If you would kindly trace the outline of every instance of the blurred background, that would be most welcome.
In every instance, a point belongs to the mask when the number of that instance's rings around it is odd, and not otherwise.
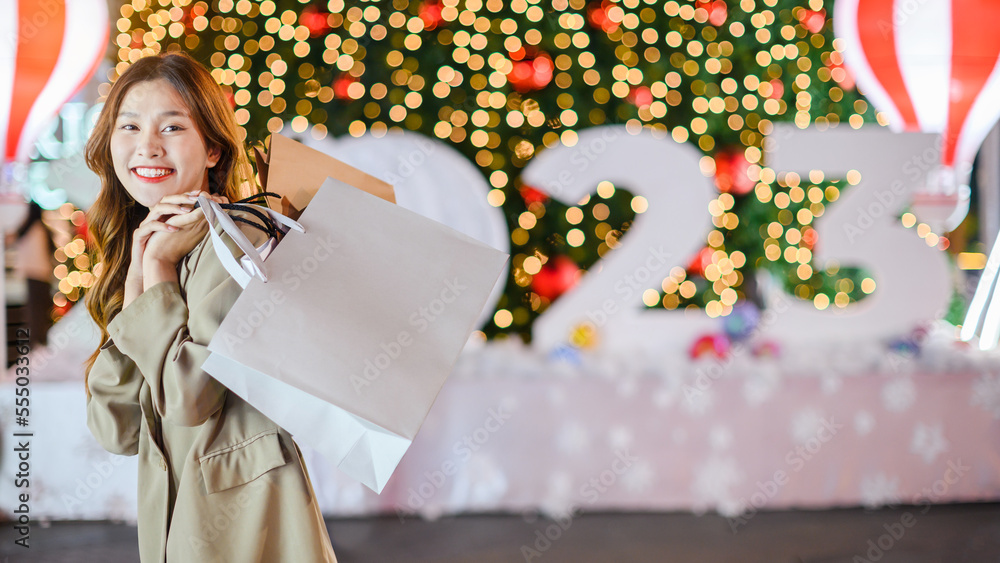
[[[135,561],[136,460],[106,453],[87,431],[82,364],[100,341],[81,299],[100,272],[89,245],[85,213],[101,186],[83,161],[83,148],[112,83],[132,62],[151,54],[185,50],[207,66],[229,99],[248,149],[282,133],[393,184],[398,204],[510,254],[511,259],[420,433],[380,496],[342,474],[318,452],[302,448],[338,556],[344,561],[604,561],[1000,561],[1000,302],[993,292],[1000,256],[988,260],[1000,226],[1000,38],[993,29],[1000,3],[981,0],[553,0],[394,0],[385,2],[294,0],[0,0],[0,27],[11,40],[0,45],[0,209],[5,263],[6,373],[0,385],[0,511],[16,521],[19,493],[30,491],[31,549],[14,546],[18,531],[5,525],[0,553],[33,561]],[[33,432],[29,488],[17,487],[13,432]],[[15,391],[30,386],[30,420],[21,425]]]

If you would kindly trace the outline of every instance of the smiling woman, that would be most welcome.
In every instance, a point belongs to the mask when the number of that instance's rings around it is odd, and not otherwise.
[[[199,194],[221,202],[243,197],[252,185],[252,175],[230,106],[207,70],[185,54],[170,54],[139,59],[114,83],[87,147],[87,164],[102,180],[102,190],[87,215],[102,271],[86,297],[87,307],[101,331],[101,346],[89,359],[86,378],[88,427],[102,446],[114,453],[139,456],[139,548],[142,562],[239,561],[337,561],[299,449],[288,433],[202,370],[211,338],[242,291],[221,264],[207,234],[209,227],[201,210],[192,208]],[[256,247],[268,237],[253,227],[240,227]],[[242,253],[233,240],[223,241],[237,258]]]

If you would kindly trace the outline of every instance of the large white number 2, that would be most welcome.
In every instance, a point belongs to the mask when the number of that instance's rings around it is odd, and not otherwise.
[[[702,311],[647,310],[641,301],[644,290],[659,287],[671,268],[684,263],[706,243],[706,235],[711,226],[708,204],[716,195],[711,179],[701,174],[698,164],[700,153],[691,146],[673,141],[670,137],[658,138],[645,128],[634,134],[616,125],[590,128],[580,131],[577,144],[572,147],[560,145],[541,152],[526,168],[521,178],[527,183],[566,205],[575,205],[583,196],[593,192],[599,182],[607,180],[647,199],[649,209],[636,217],[619,247],[589,269],[578,285],[555,301],[533,324],[532,341],[537,350],[548,351],[567,341],[573,329],[582,323],[590,322],[599,329],[598,350],[643,351],[661,354],[680,353],[698,334],[718,328],[718,321],[711,319]]]
[[[764,331],[781,342],[798,343],[815,341],[876,339],[905,334],[917,323],[942,316],[950,296],[949,266],[943,253],[929,246],[913,232],[900,225],[898,214],[910,202],[912,192],[926,182],[927,170],[913,164],[938,151],[936,134],[896,133],[880,128],[847,129],[843,127],[824,131],[800,130],[789,124],[776,125],[766,144],[767,163],[776,173],[795,172],[805,176],[810,170],[821,170],[827,178],[844,178],[850,169],[861,174],[861,183],[851,188],[816,221],[818,240],[813,262],[820,268],[831,259],[843,266],[864,267],[874,274],[876,290],[862,301],[846,307],[820,311],[810,302],[793,299],[788,309],[779,313]]]

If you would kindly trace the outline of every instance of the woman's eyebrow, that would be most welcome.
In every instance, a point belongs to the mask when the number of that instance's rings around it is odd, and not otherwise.
[[[189,116],[187,112],[176,110],[170,110],[168,111],[164,111],[157,115],[160,117],[187,117]],[[119,118],[128,117],[132,118],[139,117],[139,113],[127,111],[125,112],[120,112],[118,115]]]

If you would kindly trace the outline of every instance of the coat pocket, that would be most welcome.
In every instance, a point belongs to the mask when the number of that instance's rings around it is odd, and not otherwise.
[[[221,491],[250,482],[272,469],[284,465],[287,461],[280,442],[277,430],[271,430],[257,435],[235,445],[206,454],[198,459],[208,494]]]

